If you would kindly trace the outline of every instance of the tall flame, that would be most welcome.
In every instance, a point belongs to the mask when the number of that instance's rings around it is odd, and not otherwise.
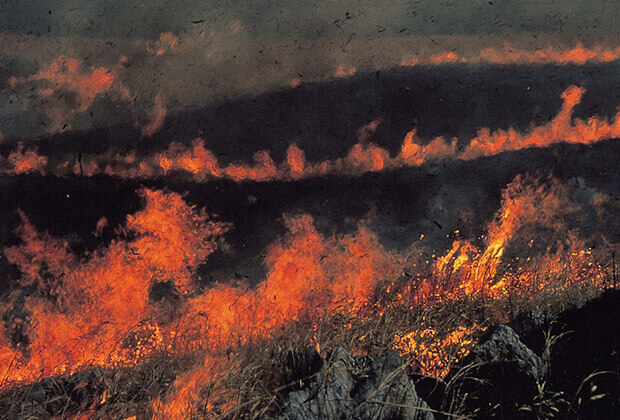
[[[173,282],[181,293],[188,293],[196,268],[214,249],[216,240],[228,228],[225,224],[209,221],[206,214],[186,204],[179,194],[143,189],[140,193],[145,201],[144,209],[133,215],[128,216],[125,229],[135,235],[135,239],[128,241],[117,240],[92,255],[81,258],[69,252],[62,242],[45,233],[38,233],[24,215],[22,224],[16,232],[23,242],[19,245],[5,249],[6,258],[23,272],[19,282],[23,285],[36,284],[39,292],[26,297],[26,309],[34,322],[29,328],[29,343],[26,355],[4,343],[1,349],[3,377],[8,381],[31,381],[44,376],[73,372],[86,366],[95,365],[105,366],[131,360],[141,352],[137,343],[129,351],[123,342],[131,332],[144,327],[152,331],[159,331],[159,326],[149,323],[148,316],[154,316],[154,311],[149,302],[149,286],[159,282]]]
[[[0,373],[6,382],[33,381],[49,375],[66,374],[92,366],[108,367],[139,362],[155,352],[178,353],[199,350],[207,356],[203,363],[177,379],[173,395],[155,402],[153,409],[164,417],[186,415],[200,395],[199,388],[222,379],[232,362],[221,356],[230,348],[277,334],[293,322],[316,319],[316,311],[364,317],[375,309],[375,296],[385,284],[394,284],[395,303],[404,307],[475,296],[500,300],[512,293],[535,297],[545,290],[580,284],[603,285],[604,271],[567,221],[581,206],[571,198],[568,187],[558,181],[540,182],[529,177],[518,177],[504,190],[501,208],[490,225],[481,250],[471,241],[457,241],[445,255],[429,262],[428,268],[419,267],[417,275],[398,284],[392,281],[413,268],[406,266],[410,251],[387,251],[367,224],[360,224],[356,233],[327,236],[320,234],[309,215],[284,216],[288,234],[268,247],[265,259],[267,278],[255,288],[232,284],[215,284],[202,293],[194,286],[198,266],[214,251],[217,241],[230,226],[212,220],[204,211],[187,204],[179,193],[142,189],[143,209],[128,217],[122,229],[127,239],[119,239],[85,257],[72,253],[63,242],[46,233],[39,233],[24,215],[16,232],[22,243],[3,250],[6,256],[22,273],[18,280],[27,316],[25,329],[26,343],[8,339],[18,326],[6,321],[0,340]],[[527,251],[527,258],[515,261],[507,257],[510,250],[531,242],[542,227],[552,232],[541,254]],[[153,286],[167,283],[179,300],[170,316],[162,315],[162,304],[149,297]],[[403,336],[399,349],[410,352],[423,352],[418,335]],[[453,345],[468,336],[468,330],[459,330],[445,339]],[[219,410],[230,404],[223,394]]]
[[[381,284],[382,279],[395,278],[404,268],[402,264],[408,255],[386,251],[363,226],[355,236],[345,236],[337,241],[320,237],[307,216],[288,219],[289,238],[271,247],[267,260],[270,270],[267,279],[256,291],[250,292],[219,285],[196,300],[192,306],[205,317],[203,334],[210,337],[207,343],[216,343],[207,354],[204,364],[181,376],[175,383],[175,393],[165,400],[158,399],[154,406],[155,412],[163,418],[188,415],[188,409],[198,403],[199,388],[219,382],[218,391],[235,393],[224,384],[229,364],[215,365],[220,349],[272,334],[276,328],[299,319],[307,310],[334,312],[354,311],[360,317],[370,316],[373,310],[385,311],[386,307],[373,308],[374,296],[370,291]],[[501,208],[490,225],[482,251],[468,241],[457,241],[445,255],[431,262],[429,271],[422,270],[412,281],[407,280],[392,291],[398,305],[429,304],[433,302],[469,296],[501,300],[511,293],[534,298],[542,292],[554,288],[565,289],[577,284],[598,288],[604,285],[604,270],[592,257],[591,253],[566,225],[568,215],[580,210],[579,205],[571,199],[568,188],[555,180],[543,183],[529,177],[518,177],[504,190]],[[472,336],[479,326],[459,327],[441,338],[432,327],[395,337],[394,347],[404,353],[414,354],[423,373],[439,375],[445,374],[455,360],[474,344]],[[532,254],[512,266],[513,261],[505,259],[505,250],[511,245],[528,240],[541,226],[551,229],[553,241],[567,242],[555,251],[548,247],[541,255]],[[220,395],[227,402],[218,407],[224,410],[230,407],[230,400]],[[190,318],[196,319],[197,314],[190,311]]]

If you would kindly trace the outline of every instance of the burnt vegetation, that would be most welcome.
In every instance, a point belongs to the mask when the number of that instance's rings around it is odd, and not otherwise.
[[[0,418],[375,418],[615,418],[620,411],[620,340],[617,254],[620,236],[617,165],[620,148],[617,138],[598,138],[595,144],[553,144],[546,147],[504,151],[470,160],[442,159],[367,173],[265,181],[210,179],[200,182],[178,173],[149,177],[13,174],[0,179],[0,281],[2,285],[0,359]],[[186,143],[206,131],[205,121],[214,121],[214,152],[223,162],[249,160],[253,153],[267,148],[281,162],[293,137],[313,161],[343,155],[359,138],[359,128],[378,118],[382,121],[370,140],[395,155],[415,116],[426,140],[437,134],[471,138],[479,127],[528,129],[552,120],[562,105],[557,100],[570,84],[583,84],[587,89],[573,116],[586,120],[594,115],[614,117],[617,63],[577,66],[455,66],[402,69],[301,86],[172,116],[140,154],[164,149],[170,138]],[[71,133],[32,142],[53,159],[102,151],[101,144],[127,150],[136,134],[130,126]]]

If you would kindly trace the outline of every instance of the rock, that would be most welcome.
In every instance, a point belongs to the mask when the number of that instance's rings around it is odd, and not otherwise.
[[[418,396],[422,398],[430,407],[436,411],[442,410],[442,405],[446,397],[447,385],[442,379],[420,374],[413,373],[412,376]]]
[[[509,325],[521,338],[525,335],[538,330],[548,327],[555,318],[553,315],[547,312],[540,312],[536,310],[531,310],[519,313]]]
[[[516,365],[520,371],[530,374],[537,380],[541,382],[544,377],[545,371],[541,359],[521,341],[519,336],[509,327],[502,324],[490,329],[480,340],[480,341],[463,360],[465,365],[480,364],[507,363]]]
[[[356,366],[355,360],[342,347],[336,347],[331,353],[327,362],[311,381],[309,386],[301,390],[289,393],[285,401],[283,419],[297,420],[312,419],[338,419],[353,411],[354,403],[350,395],[354,385],[352,374]]]
[[[518,335],[521,341],[537,355],[541,356],[545,345],[545,332],[547,332],[555,318],[553,315],[547,312],[541,312],[534,310],[530,310],[518,314],[513,321],[508,324]]]
[[[449,385],[443,409],[448,410],[448,405],[458,401],[469,415],[475,414],[476,418],[498,417],[508,418],[523,417],[519,408],[532,402],[538,391],[537,383],[544,380],[545,371],[541,359],[520,341],[519,337],[509,326],[499,325],[488,330],[467,356],[459,364],[459,368],[452,370],[446,379]]]
[[[346,418],[379,420],[384,419],[394,419],[429,420],[434,418],[425,402],[417,396],[413,382],[406,374],[402,360],[397,352],[391,351],[384,356],[374,358],[366,357],[353,357],[340,347],[335,347],[321,368],[303,389],[289,393],[284,401],[281,419],[342,419]]]
[[[309,347],[302,352],[289,352],[286,356],[286,367],[287,373],[284,378],[284,383],[288,383],[299,382],[301,388],[304,388],[304,383],[313,377],[313,375],[320,371],[323,366],[324,361],[314,348]]]
[[[396,351],[390,351],[384,356],[375,358],[368,368],[364,369],[359,376],[353,392],[353,398],[359,404],[354,413],[354,418],[363,419],[404,419],[413,420],[434,419],[427,404],[418,397],[413,381],[408,376],[405,371],[402,359]]]

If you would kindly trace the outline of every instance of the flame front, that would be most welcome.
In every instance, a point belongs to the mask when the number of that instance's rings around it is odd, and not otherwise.
[[[224,166],[220,164],[215,154],[206,147],[203,139],[196,139],[190,147],[172,141],[167,150],[139,159],[134,152],[124,155],[111,151],[107,154],[84,156],[79,164],[73,160],[58,163],[38,154],[36,148],[26,149],[20,144],[7,161],[0,160],[0,174],[18,174],[28,172],[49,173],[61,176],[70,174],[92,176],[98,174],[104,174],[126,178],[146,178],[178,172],[188,174],[199,182],[214,178],[226,178],[236,181],[251,181],[296,180],[331,175],[357,176],[367,172],[376,172],[410,166],[419,166],[430,160],[445,159],[473,159],[505,152],[535,147],[546,147],[559,142],[579,144],[590,144],[609,139],[620,137],[620,114],[616,114],[612,122],[596,115],[586,120],[572,118],[573,110],[581,101],[586,89],[571,85],[562,94],[563,105],[556,116],[544,125],[535,126],[523,132],[513,128],[493,131],[482,127],[463,149],[457,148],[458,138],[447,139],[440,136],[425,144],[423,140],[416,137],[416,129],[411,130],[404,138],[399,153],[393,158],[387,150],[367,141],[381,121],[374,121],[358,131],[360,141],[352,147],[346,156],[317,162],[307,161],[303,150],[293,143],[288,148],[285,161],[276,164],[268,151],[260,151],[254,154],[254,164],[234,163]],[[155,115],[151,124],[162,125],[162,119]],[[145,135],[153,134],[147,125]]]
[[[145,207],[127,218],[122,230],[126,239],[120,238],[89,255],[74,255],[61,241],[46,233],[39,233],[23,214],[17,233],[22,243],[4,250],[5,255],[22,272],[18,283],[37,292],[15,297],[14,303],[22,299],[27,320],[7,322],[0,340],[0,370],[6,383],[34,381],[50,375],[67,374],[92,366],[109,367],[137,363],[158,351],[173,354],[199,350],[207,355],[202,364],[176,380],[174,394],[153,404],[153,410],[165,416],[185,414],[199,396],[198,387],[218,380],[232,361],[221,358],[227,349],[276,335],[297,321],[312,322],[318,313],[345,314],[366,319],[387,309],[377,297],[381,290],[394,297],[390,304],[405,308],[473,297],[501,302],[507,297],[519,295],[534,299],[550,290],[563,291],[579,284],[599,289],[605,285],[606,272],[567,220],[581,209],[567,186],[555,180],[542,182],[527,176],[517,178],[504,190],[501,208],[489,226],[480,250],[473,242],[458,239],[444,255],[421,265],[410,263],[417,258],[414,251],[390,251],[384,248],[369,226],[361,223],[354,234],[321,236],[309,215],[284,216],[288,234],[270,246],[265,257],[266,279],[255,288],[243,285],[215,284],[203,293],[195,287],[196,269],[214,250],[219,239],[231,226],[211,219],[205,212],[190,205],[177,193],[140,189]],[[395,335],[395,346],[403,352],[415,355],[419,367],[429,373],[443,373],[471,342],[471,334],[479,327],[462,325],[441,339],[445,346],[427,344],[429,337],[439,340],[434,328]],[[163,315],[162,306],[148,297],[151,286],[165,282],[172,286],[182,302],[171,318]],[[529,250],[540,229],[550,232],[539,253]],[[10,334],[22,327],[28,343],[15,343]],[[219,411],[232,404],[222,395]],[[416,274],[395,282],[405,271]],[[600,197],[585,204],[598,207]],[[519,258],[509,257],[511,250],[518,250]],[[96,229],[104,229],[108,221],[102,221]]]

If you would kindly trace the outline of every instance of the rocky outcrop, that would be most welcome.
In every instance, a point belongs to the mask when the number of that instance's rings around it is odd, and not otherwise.
[[[368,419],[377,420],[386,419],[429,420],[435,419],[427,404],[417,395],[414,384],[405,371],[403,362],[397,352],[391,351],[380,357],[372,358],[364,356],[353,357],[340,347],[336,347],[318,370],[302,389],[291,392],[286,396],[280,418],[288,420],[325,419]],[[312,360],[316,361],[316,357],[309,357],[305,351],[305,356],[298,357],[297,360]],[[305,371],[299,366],[293,366],[292,371]],[[302,383],[304,378],[298,378]],[[305,369],[306,373],[311,369]]]
[[[534,379],[540,381],[544,378],[545,373],[545,369],[540,358],[521,341],[519,336],[509,327],[505,325],[499,325],[489,330],[479,342],[463,360],[462,364],[467,366],[484,365],[498,365],[500,364],[514,366],[515,373],[529,375]]]
[[[499,325],[489,329],[470,352],[448,376],[446,380],[449,384],[442,409],[451,412],[455,403],[460,404],[463,411],[478,418],[496,417],[511,418],[522,418],[521,407],[532,402],[538,391],[537,383],[542,382],[546,372],[540,357],[522,343],[518,335],[509,326]]]
[[[520,314],[507,326],[501,325],[491,328],[471,351],[445,379],[447,385],[441,406],[435,404],[436,399],[427,398],[424,387],[418,387],[420,394],[438,411],[452,411],[455,403],[460,404],[460,412],[478,418],[502,417],[507,418],[541,417],[534,412],[547,406],[555,408],[555,415],[567,418],[617,418],[620,411],[620,330],[618,326],[618,309],[620,305],[620,291],[608,290],[600,296],[592,300],[582,307],[567,310],[556,316],[531,310]],[[551,334],[554,344],[547,353],[548,359],[544,364],[539,356],[545,345],[545,333]]]
[[[546,340],[545,333],[548,332],[555,319],[553,315],[547,312],[542,312],[535,310],[529,310],[519,314],[508,324],[518,335],[522,343],[524,344],[535,353],[540,356],[542,355]]]
[[[418,374],[408,375],[398,354],[391,351],[380,357],[353,357],[340,347],[335,348],[325,361],[313,350],[295,354],[289,360],[291,376],[288,380],[297,384],[297,388],[283,397],[281,419],[449,419],[453,413],[470,418],[545,418],[551,417],[574,418],[617,418],[620,411],[620,330],[617,326],[620,291],[609,290],[582,307],[568,310],[556,316],[547,313],[531,311],[521,313],[507,325],[498,325],[489,328],[474,347],[445,378],[434,378]],[[546,333],[550,333],[555,343],[546,354],[548,358],[544,363],[541,357]]]

